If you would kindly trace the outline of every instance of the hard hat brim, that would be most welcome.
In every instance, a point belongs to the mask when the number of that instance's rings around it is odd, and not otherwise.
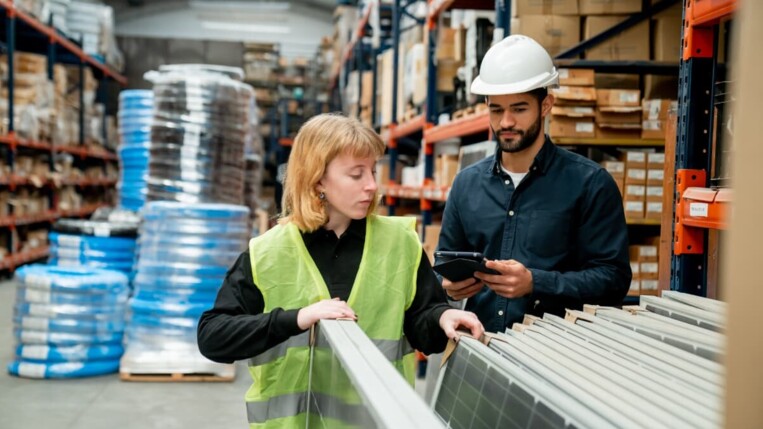
[[[523,81],[504,84],[494,84],[486,82],[479,75],[475,78],[470,87],[470,93],[478,95],[493,95],[516,94],[528,92],[538,88],[549,87],[553,87],[558,85],[558,73],[555,69],[552,73],[545,73],[539,76],[529,79]]]

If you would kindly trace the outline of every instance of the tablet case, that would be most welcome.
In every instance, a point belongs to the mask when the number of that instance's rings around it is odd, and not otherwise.
[[[462,281],[473,277],[473,273],[477,271],[489,274],[501,274],[494,270],[486,268],[483,261],[479,262],[473,260],[457,258],[446,261],[436,265],[433,268],[436,272],[452,282]]]

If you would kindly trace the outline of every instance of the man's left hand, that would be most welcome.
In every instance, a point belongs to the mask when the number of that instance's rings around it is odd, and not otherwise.
[[[488,274],[479,272],[475,273],[476,277],[481,280],[498,295],[507,298],[518,298],[532,293],[533,287],[533,283],[532,272],[521,263],[513,259],[511,260],[501,260],[487,261],[485,266],[498,272],[501,274]]]

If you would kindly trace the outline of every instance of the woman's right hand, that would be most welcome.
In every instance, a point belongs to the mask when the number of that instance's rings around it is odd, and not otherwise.
[[[297,322],[300,329],[305,330],[309,328],[322,319],[327,319],[350,318],[357,321],[356,313],[349,307],[345,301],[340,300],[338,298],[327,300],[323,300],[300,309],[297,316]]]

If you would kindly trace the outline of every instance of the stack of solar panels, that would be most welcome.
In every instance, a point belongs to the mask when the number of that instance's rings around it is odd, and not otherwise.
[[[137,272],[134,282],[134,295],[129,304],[130,311],[127,333],[127,348],[120,371],[127,374],[176,373],[211,373],[223,376],[232,374],[232,367],[212,363],[200,355],[196,340],[196,329],[201,312],[211,308],[228,269],[247,246],[249,210],[242,206],[219,204],[186,204],[174,202],[149,202],[143,209],[144,220],[140,233]]]
[[[568,311],[566,319],[546,314],[542,319],[527,317],[524,324],[490,339],[488,345],[463,337],[439,378],[433,403],[436,413],[452,428],[551,427],[555,428],[584,427],[714,428],[721,426],[724,371],[718,360],[723,357],[723,338],[718,332],[696,326],[723,328],[722,316],[726,305],[715,301],[667,292],[663,298],[642,297],[641,306],[624,310],[592,306],[583,311]]]
[[[49,235],[50,249],[49,263],[53,265],[66,266],[85,266],[118,271],[123,273],[132,279],[136,252],[136,239],[138,231],[138,223],[114,222],[103,220],[62,219],[55,222]]]
[[[241,69],[217,66],[188,65],[162,66],[159,71],[146,73],[146,78],[154,83],[154,118],[151,134],[148,187],[148,201],[177,201],[189,203],[219,202],[239,205],[243,204],[244,192],[245,146],[250,134],[250,120],[253,113],[253,87],[241,82],[243,73]]]
[[[445,427],[412,388],[354,321],[323,320],[318,324],[310,362],[309,398],[306,411],[306,428],[356,427],[361,428],[403,428],[444,429]],[[268,409],[250,403],[248,412],[250,423],[259,423],[264,420],[257,413]],[[309,343],[305,335],[305,344]],[[280,399],[276,396],[272,401]]]
[[[123,352],[122,344],[126,305],[129,289],[127,276],[119,272],[86,267],[61,267],[35,264],[22,267],[15,273],[18,281],[17,298],[14,307],[13,323],[14,333],[17,343],[14,358],[8,365],[8,372],[13,375],[32,378],[69,378],[91,376],[116,372]]]
[[[136,211],[140,210],[146,201],[147,187],[151,124],[153,120],[153,92],[149,90],[125,90],[120,93],[118,118],[119,124],[120,146],[118,151],[121,168],[120,178],[117,188],[119,192],[119,207],[126,209]]]

